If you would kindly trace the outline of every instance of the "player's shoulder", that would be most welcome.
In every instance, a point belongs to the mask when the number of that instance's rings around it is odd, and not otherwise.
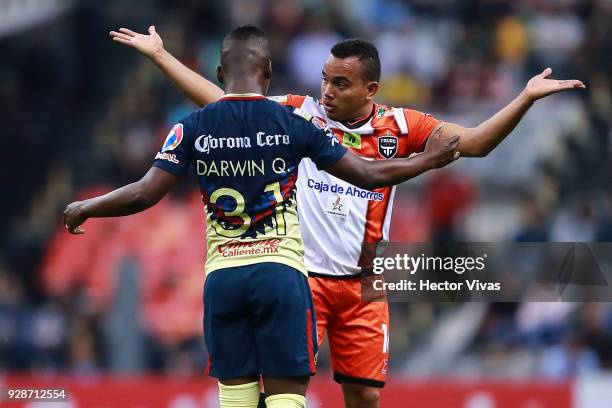
[[[259,95],[235,95],[227,95],[217,101],[204,106],[195,112],[196,117],[200,118],[213,116],[217,114],[223,114],[224,112],[231,111],[235,103],[242,104],[247,104],[256,107],[257,110],[264,110],[266,114],[276,111],[282,110],[282,106],[266,97]]]
[[[316,129],[328,132],[329,128],[325,122],[318,117],[301,108],[290,108],[293,116],[299,122],[307,122],[313,125]]]
[[[433,116],[432,114],[414,109],[404,108],[403,111],[406,122],[409,129],[417,129],[428,134],[440,121],[440,120]]]
[[[213,114],[220,109],[222,109],[221,100],[205,105],[196,109],[189,114],[183,119],[193,121],[198,121],[207,115]]]
[[[274,121],[284,127],[291,128],[299,127],[306,122],[311,122],[313,117],[304,110],[298,107],[295,107],[291,105],[279,103],[269,97],[259,100],[260,104],[257,111],[257,116],[264,119]]]
[[[201,107],[193,111],[184,117],[180,122],[184,124],[186,128],[194,132],[198,132],[201,131],[201,127],[206,127],[211,124],[223,119],[226,115],[229,109],[226,99],[221,99],[217,101]]]
[[[307,98],[310,98],[306,95],[285,94],[285,95],[268,96],[269,100],[276,102],[282,105],[289,106],[296,108],[298,108],[302,106]]]
[[[309,120],[308,114],[299,107],[294,106],[290,104],[286,103],[279,102],[276,98],[280,98],[278,97],[271,96],[263,99],[266,111],[269,113],[273,113],[281,116],[288,120],[295,120],[296,118],[300,118],[303,120]]]
[[[408,130],[407,119],[404,112],[404,108],[399,108],[377,103],[374,107],[374,113],[371,124],[373,128],[377,128],[398,129],[400,133],[405,134]]]
[[[180,125],[182,131],[184,129],[185,136],[188,136],[198,131],[199,125],[201,123],[201,119],[202,113],[206,107],[202,107],[204,108],[199,108],[188,113],[184,116],[177,122],[175,122],[175,127]]]
[[[399,127],[400,133],[404,134],[408,133],[409,129],[422,121],[437,121],[431,114],[422,112],[418,110],[406,107],[394,107],[381,104],[375,104],[375,111],[372,123],[373,123],[373,127]]]
[[[402,108],[405,117],[409,120],[416,118],[418,119],[429,118],[433,118],[433,115],[430,113],[411,108]]]
[[[432,116],[425,112],[420,111],[416,109],[408,107],[396,107],[390,106],[383,104],[376,103],[374,107],[375,111],[374,117],[379,119],[384,118],[391,118],[398,114],[398,113],[402,113],[406,116],[415,115]]]
[[[299,109],[314,117],[325,118],[326,114],[323,106],[318,99],[309,95],[294,95],[290,94],[288,95],[267,97],[271,100],[285,106]],[[307,120],[310,120],[309,116]]]

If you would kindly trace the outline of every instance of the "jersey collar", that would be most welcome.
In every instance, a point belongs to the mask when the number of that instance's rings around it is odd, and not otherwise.
[[[265,99],[265,96],[255,93],[249,93],[237,94],[231,93],[225,95],[220,99],[223,100],[252,100]]]
[[[374,115],[374,114],[376,110],[376,104],[374,104],[373,108],[369,115],[366,116],[361,118],[356,119],[352,121],[345,121],[341,122],[344,126],[350,129],[356,129],[361,127],[370,121]]]

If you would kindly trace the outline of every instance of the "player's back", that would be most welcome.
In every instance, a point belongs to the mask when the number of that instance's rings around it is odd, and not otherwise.
[[[311,157],[321,168],[335,163],[344,152],[335,142],[333,136],[314,126],[289,107],[285,107],[257,95],[229,95],[219,101],[189,115],[174,127],[157,158],[156,165],[177,174],[183,174],[191,162],[198,177],[206,212],[208,248],[207,273],[218,269],[262,262],[280,262],[307,273],[303,261],[303,246],[298,223],[295,186],[298,166],[302,157]]]

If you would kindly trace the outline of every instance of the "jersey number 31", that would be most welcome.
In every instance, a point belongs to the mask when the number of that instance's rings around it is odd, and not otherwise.
[[[244,196],[237,190],[230,188],[219,188],[210,195],[209,202],[214,205],[221,197],[226,196],[232,197],[236,202],[236,206],[234,210],[226,212],[223,218],[234,217],[242,218],[242,223],[239,227],[228,228],[218,219],[211,220],[211,224],[218,235],[230,238],[237,238],[243,235],[249,229],[252,221],[250,216],[244,212],[245,206]],[[268,184],[263,191],[273,193],[277,208],[274,212],[277,234],[280,235],[286,235],[286,227],[284,215],[280,205],[284,200],[281,191],[280,181]]]

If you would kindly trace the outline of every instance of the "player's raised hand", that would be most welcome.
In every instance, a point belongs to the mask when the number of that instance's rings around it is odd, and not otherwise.
[[[156,31],[154,26],[150,26],[148,30],[148,34],[140,34],[126,28],[121,28],[117,31],[111,31],[110,34],[111,38],[115,41],[132,47],[136,49],[144,55],[151,58],[157,53],[163,50],[163,41]]]
[[[69,233],[74,234],[82,234],[86,231],[79,226],[88,219],[83,215],[82,206],[81,208],[82,201],[77,201],[68,205],[64,211],[64,224]]]
[[[454,135],[450,137],[443,137],[443,127],[440,126],[429,136],[424,150],[424,154],[428,155],[431,164],[431,168],[441,168],[459,158],[460,155],[457,149],[459,144],[460,135]]]
[[[529,80],[525,88],[525,92],[528,98],[532,101],[545,97],[552,94],[575,88],[587,88],[581,80],[560,80],[548,78],[552,73],[552,68],[546,68],[543,72],[535,76]]]

